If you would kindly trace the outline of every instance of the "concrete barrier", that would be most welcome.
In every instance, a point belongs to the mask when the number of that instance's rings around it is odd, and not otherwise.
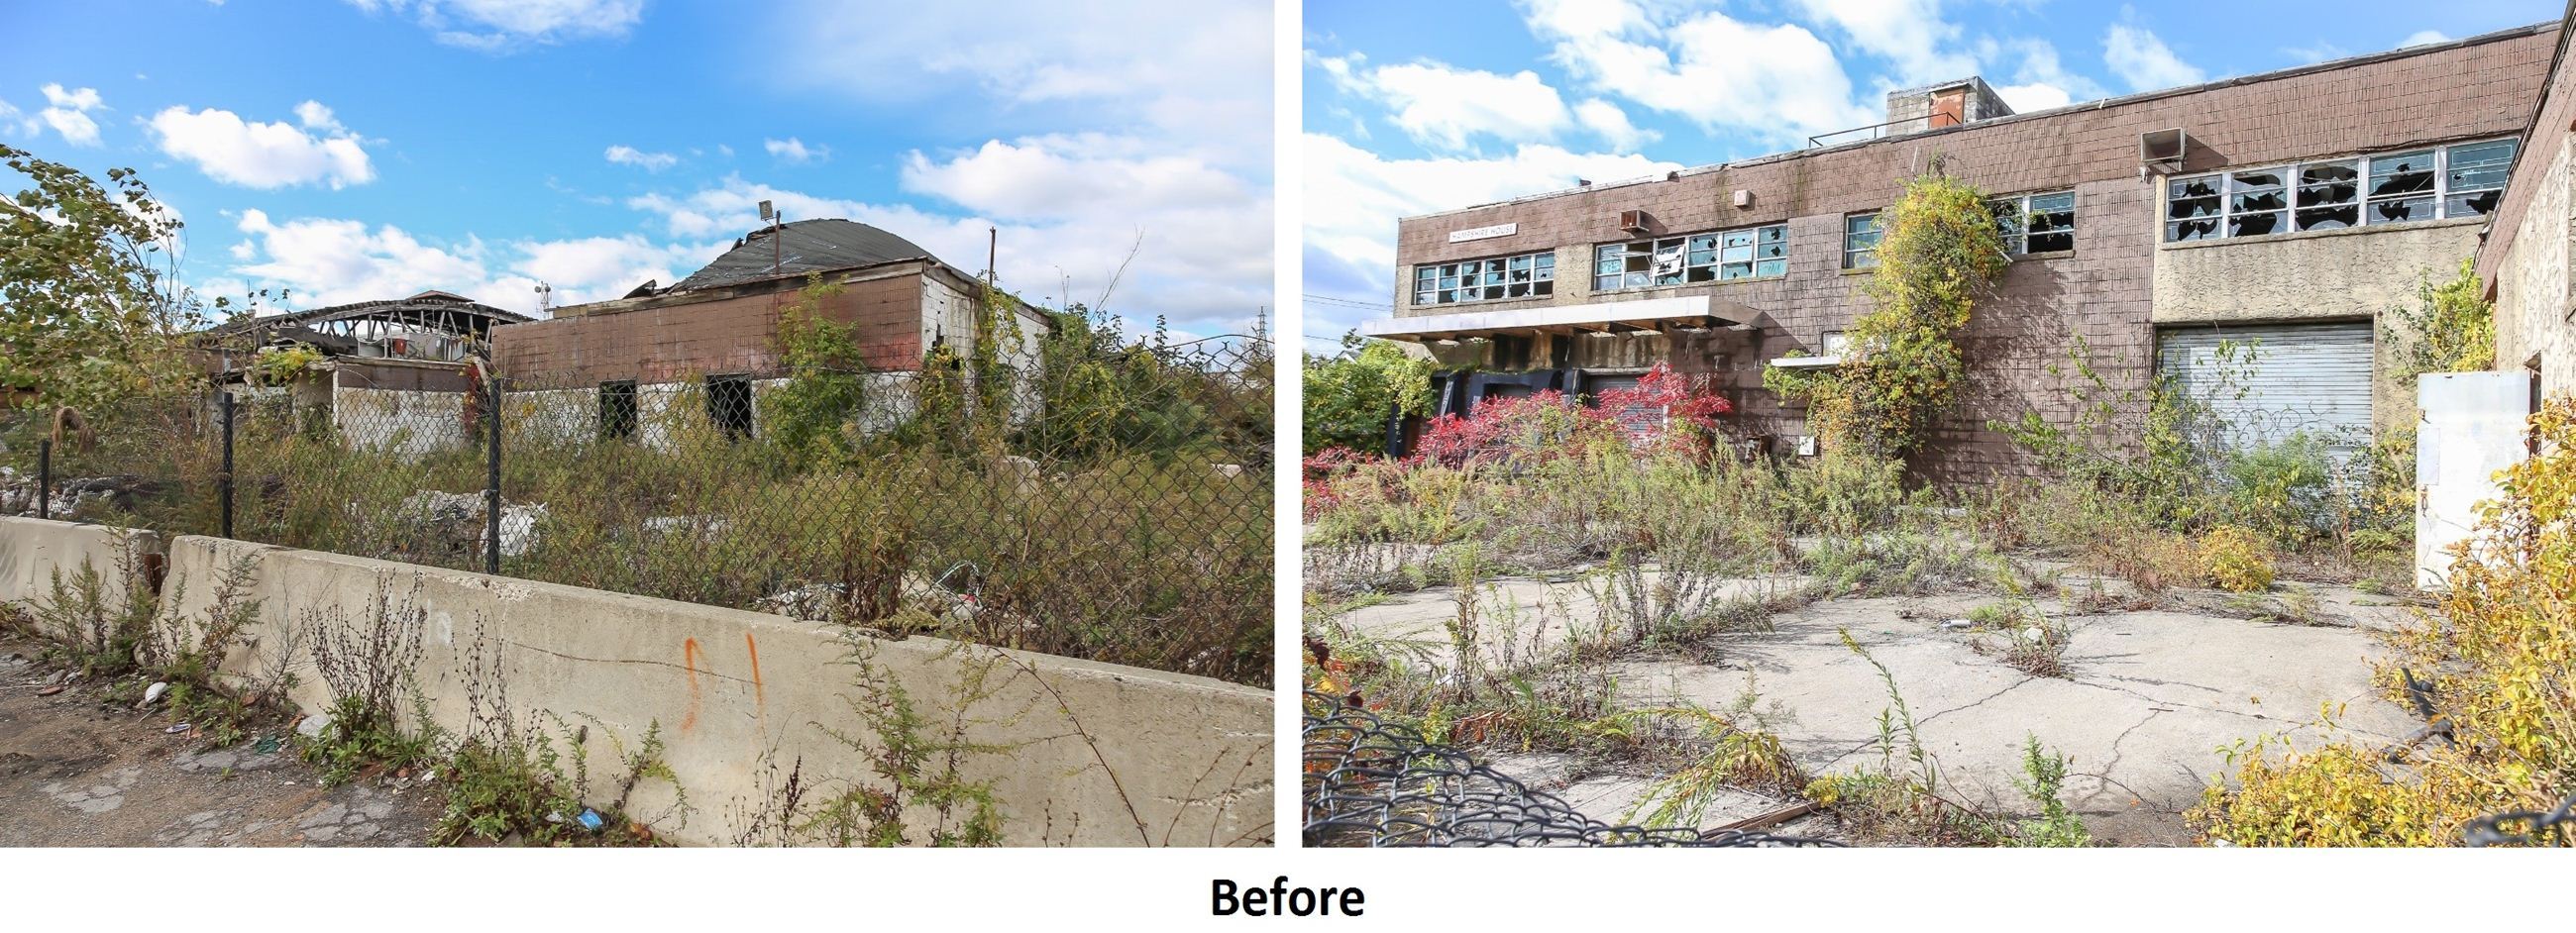
[[[0,517],[0,604],[31,605],[51,598],[57,573],[68,586],[85,566],[96,571],[101,580],[103,602],[110,606],[122,605],[132,584],[149,585],[163,551],[160,537],[153,533],[96,525],[16,517]]]
[[[253,646],[226,660],[227,673],[254,677],[283,660],[305,660],[291,697],[309,712],[328,707],[330,691],[309,662],[310,644],[327,630],[363,631],[382,592],[424,621],[415,677],[432,719],[451,732],[465,733],[495,698],[520,722],[554,716],[584,735],[594,804],[607,803],[626,776],[618,755],[658,726],[677,785],[649,779],[638,785],[626,809],[673,841],[721,845],[782,841],[761,828],[791,771],[799,772],[807,806],[840,788],[883,785],[869,764],[878,740],[854,702],[864,698],[852,649],[864,653],[880,680],[903,687],[937,741],[952,735],[986,750],[964,756],[961,779],[988,781],[1004,817],[1003,842],[1020,845],[1267,845],[1273,836],[1272,693],[1190,676],[915,637],[845,640],[838,628],[771,615],[544,583],[195,536],[172,540],[168,563],[181,619],[206,615],[220,570],[244,558],[252,574],[245,596],[260,602]],[[936,815],[916,808],[910,842],[924,843]],[[869,746],[854,750],[833,732]]]

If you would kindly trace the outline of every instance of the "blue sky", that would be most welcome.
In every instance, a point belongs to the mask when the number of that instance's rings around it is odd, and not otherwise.
[[[1396,218],[1573,186],[1576,178],[1623,179],[1799,148],[1807,135],[1879,122],[1885,91],[1977,73],[2022,111],[2271,70],[2557,19],[2564,6],[2555,0],[2513,0],[2099,3],[2070,0],[1571,0],[1422,4],[1307,0],[1304,21],[1303,262],[1306,347],[1319,351],[1357,322],[1389,313]]]
[[[647,279],[674,282],[756,225],[756,201],[775,199],[792,219],[843,216],[890,228],[970,271],[984,267],[986,224],[999,224],[1001,281],[1031,299],[1094,301],[1142,238],[1108,305],[1138,321],[1166,313],[1177,329],[1204,335],[1242,329],[1272,297],[1270,5],[1242,0],[1122,0],[1112,15],[1066,16],[1062,4],[1018,0],[977,5],[770,0],[755,4],[642,0],[359,0],[320,2],[98,0],[0,3],[0,140],[97,173],[134,166],[187,220],[185,276],[206,293],[291,287],[296,307],[448,289],[512,309],[534,309],[536,281],[550,283],[557,304],[617,296]]]

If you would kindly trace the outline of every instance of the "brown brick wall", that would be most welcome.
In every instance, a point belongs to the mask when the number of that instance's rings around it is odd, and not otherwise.
[[[605,381],[630,379],[646,383],[683,381],[707,374],[766,373],[779,367],[775,337],[780,311],[797,300],[795,287],[765,292],[566,317],[495,328],[493,342],[497,370],[528,385],[586,386]],[[917,270],[847,283],[842,293],[821,305],[825,317],[840,323],[857,322],[868,368],[875,371],[914,370],[920,364],[922,272]]]
[[[2141,179],[2136,140],[2143,131],[2181,126],[2192,135],[2187,173],[2520,133],[2556,45],[2556,28],[2519,31],[2472,44],[2091,107],[1991,121],[1867,144],[1760,159],[1685,173],[1679,178],[1605,187],[1400,221],[1396,295],[1399,316],[1590,302],[1591,246],[1635,238],[1617,228],[1621,210],[1646,209],[1663,235],[1788,221],[1790,269],[1784,278],[1619,292],[1621,298],[1705,293],[1761,309],[1780,327],[1765,333],[1724,332],[1691,352],[1727,357],[1749,427],[1787,434],[1799,424],[1759,387],[1761,361],[1793,348],[1816,349],[1822,331],[1844,328],[1867,308],[1856,277],[1840,271],[1843,214],[1882,208],[1899,194],[1904,180],[1939,157],[1950,174],[1997,194],[2074,189],[2078,198],[2077,247],[2071,255],[2017,261],[1997,294],[1979,305],[1965,339],[1971,375],[1958,405],[1938,422],[1921,469],[1935,480],[1976,478],[2029,466],[1988,423],[2034,411],[2062,422],[2075,412],[2068,377],[2052,375],[2079,336],[2090,346],[2093,363],[2118,390],[2144,389],[2153,374],[2152,267],[2160,242],[2160,178]],[[1413,307],[1409,296],[1412,265],[1539,251],[1557,249],[1558,293],[1550,299]],[[1449,230],[1516,223],[1511,237],[1457,244],[1446,242]],[[1736,210],[1731,192],[1752,190],[1753,206]]]

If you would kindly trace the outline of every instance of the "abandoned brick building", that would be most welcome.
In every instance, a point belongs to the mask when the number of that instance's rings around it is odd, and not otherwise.
[[[1761,388],[1766,365],[1833,366],[1852,321],[1869,310],[1858,279],[1873,267],[1877,213],[1897,198],[1906,180],[1933,165],[1997,197],[1999,213],[2024,218],[2006,236],[2015,259],[1962,338],[1970,375],[1916,460],[1928,478],[1970,480],[2030,466],[1992,423],[2034,412],[2061,422],[2075,417],[2074,375],[2056,373],[2079,342],[2114,390],[2143,391],[2159,373],[2208,382],[2219,341],[2260,342],[2237,406],[2273,431],[2308,430],[2354,445],[2376,424],[2411,418],[2413,387],[2385,377],[2390,349],[2375,325],[2383,311],[2411,301],[2422,276],[2446,277],[2477,250],[2490,214],[2535,197],[2554,207],[2551,249],[2566,252],[2567,150],[2563,132],[2550,133],[2552,183],[2513,166],[2561,42],[2555,23],[2215,82],[2016,115],[1978,78],[1890,93],[1887,125],[1816,138],[1810,148],[1632,181],[1599,184],[1400,220],[1393,317],[1365,323],[1363,334],[1416,343],[1440,363],[1438,412],[1465,412],[1482,399],[1554,389],[1580,394],[1633,380],[1656,362],[1703,374],[1736,404],[1741,428],[1777,453],[1811,450],[1802,413]],[[2564,261],[2549,286],[2564,310]]]
[[[974,353],[984,286],[979,280],[900,236],[863,223],[820,218],[756,230],[702,269],[667,287],[649,281],[620,299],[557,308],[550,319],[498,327],[493,334],[493,365],[515,390],[591,398],[605,434],[631,434],[695,387],[710,417],[731,433],[758,433],[757,396],[786,379],[777,337],[782,311],[799,301],[811,276],[839,286],[839,294],[820,300],[815,310],[826,320],[854,326],[871,387],[868,423],[887,424],[908,411],[910,381],[934,350],[945,348],[962,357]],[[993,325],[996,359],[1014,369],[1030,369],[1052,318],[1007,294],[998,300],[1018,319]]]
[[[259,413],[301,420],[327,420],[342,437],[363,446],[394,445],[416,452],[462,441],[468,406],[465,395],[476,383],[470,367],[488,351],[494,330],[532,318],[443,291],[427,291],[401,299],[360,302],[233,320],[200,333],[193,342],[201,367],[214,382]],[[302,359],[292,370],[261,362],[291,359],[272,355],[300,346],[319,352],[319,359]]]

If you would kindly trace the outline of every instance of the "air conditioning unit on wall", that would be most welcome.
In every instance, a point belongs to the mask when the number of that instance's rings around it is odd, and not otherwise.
[[[2142,168],[2164,174],[2171,174],[2182,170],[2187,158],[2188,146],[2188,135],[2182,127],[2143,132],[2138,139]]]
[[[1623,210],[1620,215],[1619,221],[1621,230],[1633,233],[1643,233],[1649,230],[1651,223],[1651,219],[1645,210]]]

